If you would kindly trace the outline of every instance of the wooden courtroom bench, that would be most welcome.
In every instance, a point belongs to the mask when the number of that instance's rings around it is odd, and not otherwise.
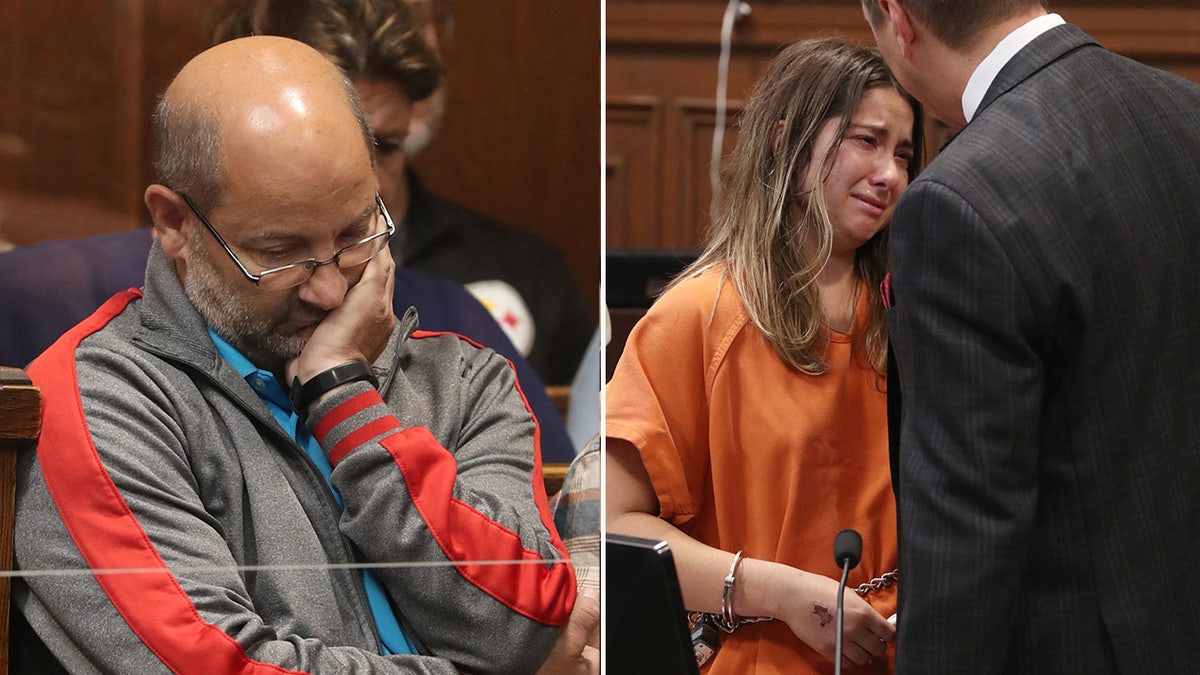
[[[7,572],[12,569],[15,480],[17,453],[24,450],[32,451],[40,433],[42,417],[42,399],[40,390],[34,386],[22,369],[0,366],[0,570]],[[0,675],[6,675],[8,671],[9,641],[10,577],[4,575],[0,580]]]

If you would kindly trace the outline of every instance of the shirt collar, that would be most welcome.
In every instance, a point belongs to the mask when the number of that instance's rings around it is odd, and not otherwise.
[[[1031,20],[1007,35],[977,67],[969,80],[962,96],[962,106],[965,120],[969,123],[977,111],[992,83],[1003,67],[1023,48],[1043,33],[1066,22],[1058,13],[1043,15]]]
[[[209,327],[208,331],[219,356],[229,363],[247,382],[260,398],[269,404],[273,404],[286,411],[291,412],[291,405],[282,387],[277,381],[272,372],[258,368],[244,355]]]
[[[210,327],[208,331],[217,351],[218,355],[231,364],[239,374],[244,378],[248,377],[260,371],[250,361],[228,342],[222,338]]]

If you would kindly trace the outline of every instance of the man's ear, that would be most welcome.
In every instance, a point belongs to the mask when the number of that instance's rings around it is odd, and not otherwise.
[[[907,59],[912,59],[912,46],[917,36],[914,22],[910,14],[904,6],[895,0],[871,0],[878,2],[882,11],[887,18],[886,23],[895,39],[901,54]]]
[[[165,253],[174,260],[185,260],[190,238],[190,229],[186,227],[191,211],[178,193],[160,184],[149,185],[144,194],[144,201],[152,220],[155,234],[159,239]]]

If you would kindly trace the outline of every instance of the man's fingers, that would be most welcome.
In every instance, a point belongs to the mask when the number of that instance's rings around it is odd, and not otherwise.
[[[600,615],[599,600],[595,590],[589,588],[578,595],[567,625],[559,636],[547,660],[538,671],[538,675],[597,675],[599,671],[599,653],[597,648],[587,644],[591,636],[598,628]]]
[[[582,660],[582,672],[586,675],[599,675],[599,651],[598,647],[586,646],[581,656]]]
[[[569,635],[570,644],[574,645],[578,644],[581,650],[587,644],[590,638],[599,626],[600,614],[600,608],[598,599],[594,590],[586,589],[578,595],[566,630]]]

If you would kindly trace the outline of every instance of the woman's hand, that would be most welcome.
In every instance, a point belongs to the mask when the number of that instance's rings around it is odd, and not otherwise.
[[[606,449],[606,510],[608,531],[667,541],[672,549],[685,606],[691,610],[720,613],[722,606],[723,582],[735,554],[700,543],[657,516],[659,506],[652,485],[635,447],[626,441],[609,437]],[[801,640],[832,661],[836,645],[836,605],[838,581],[779,563],[746,557],[739,566],[735,579],[732,608],[736,616],[764,616],[784,621]],[[865,664],[886,654],[887,644],[895,640],[895,627],[851,590],[846,590],[844,602],[843,656],[852,664]]]
[[[838,582],[828,577],[787,568],[792,573],[786,585],[793,589],[788,593],[778,595],[781,599],[776,617],[787,623],[792,630],[801,640],[832,661],[836,656],[836,605]],[[887,644],[895,640],[895,627],[852,590],[846,589],[844,593],[844,614],[843,655],[848,663],[863,665],[885,656]],[[751,570],[747,578],[755,574]]]

